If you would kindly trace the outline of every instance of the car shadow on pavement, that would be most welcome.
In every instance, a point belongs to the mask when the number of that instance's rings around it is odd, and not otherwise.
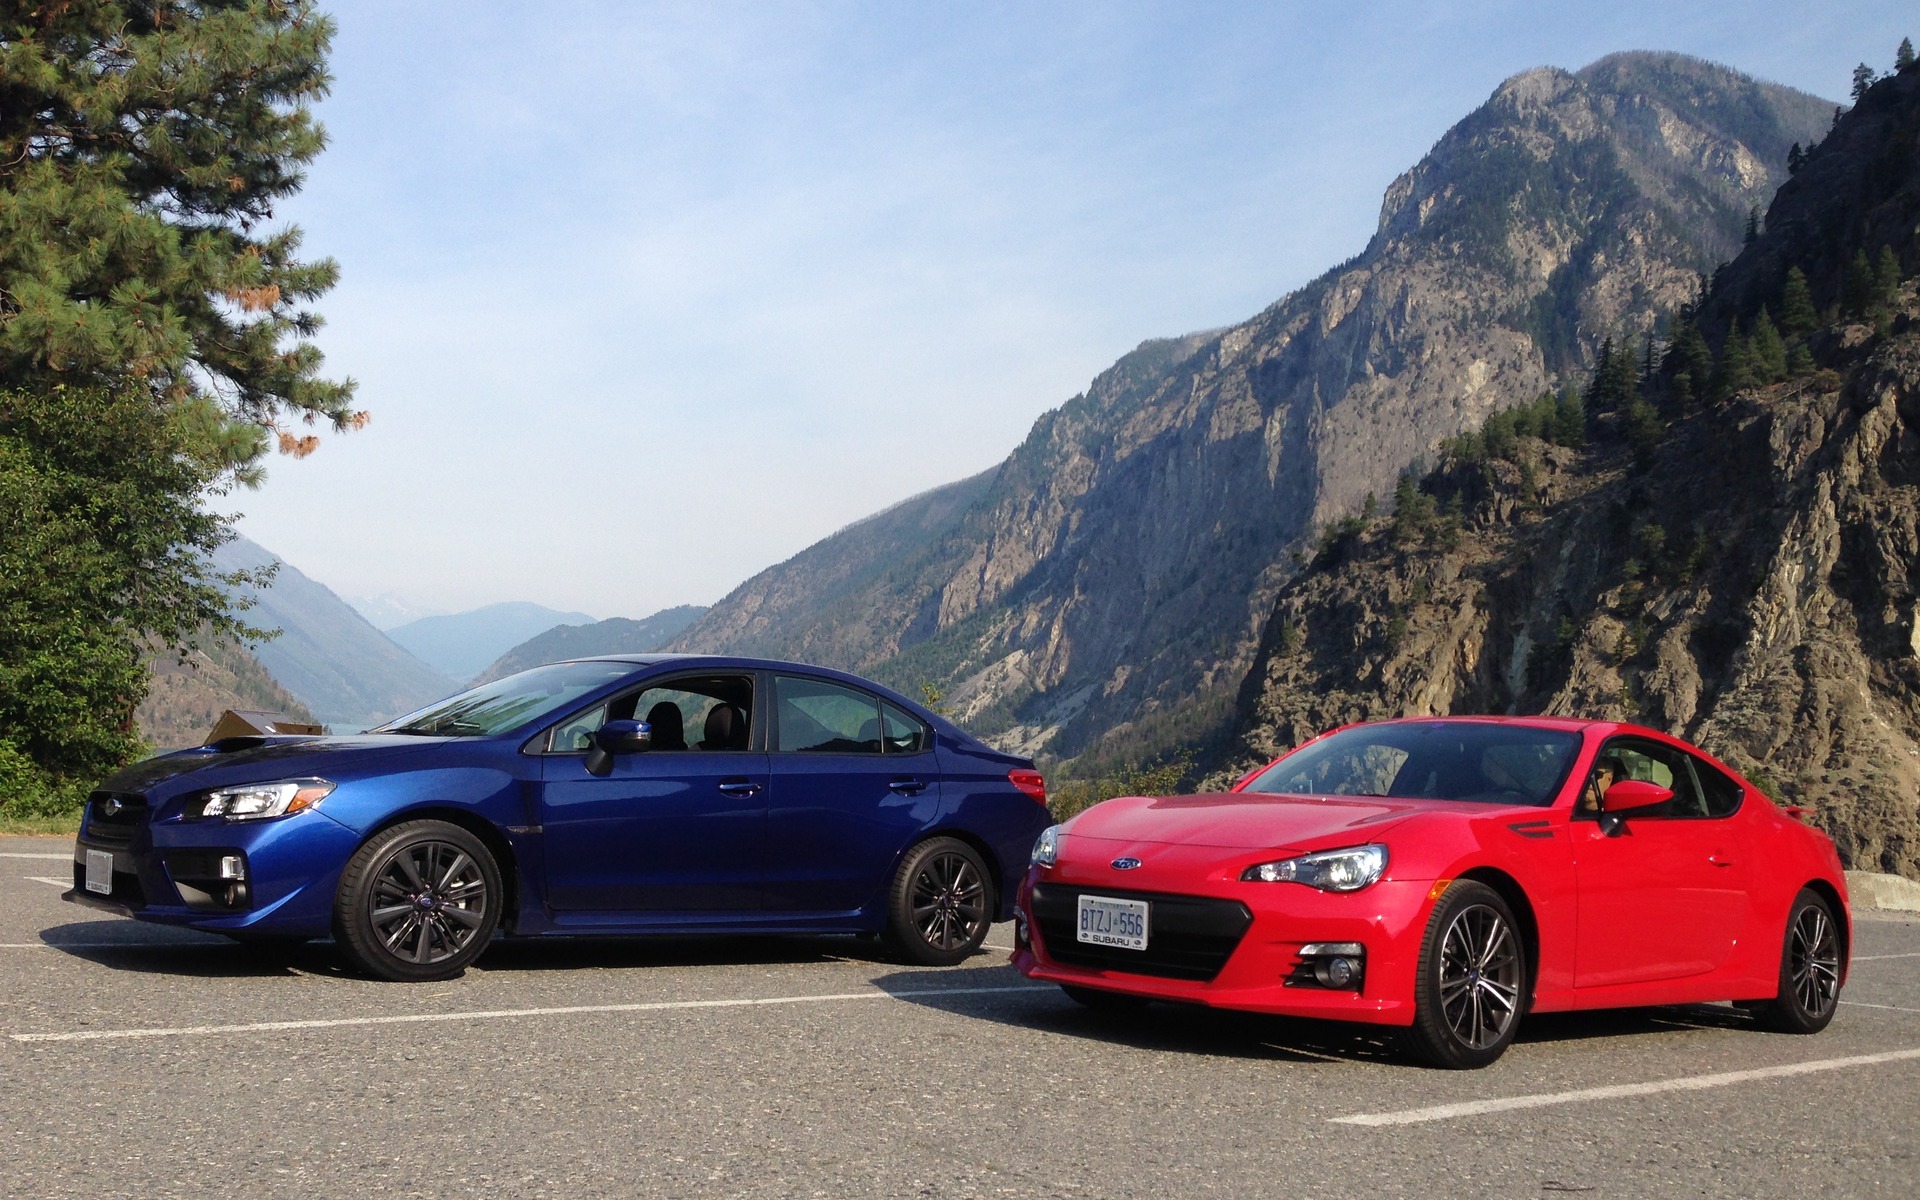
[[[1340,1022],[1264,1015],[1169,1003],[1153,1003],[1137,1009],[1089,1010],[1056,989],[1040,985],[1003,993],[1026,982],[1009,967],[980,965],[935,972],[901,972],[875,980],[876,985],[905,1001],[962,1015],[1064,1036],[1113,1042],[1139,1048],[1225,1057],[1307,1062],[1336,1060],[1410,1063],[1397,1029]],[[1724,1004],[1543,1014],[1527,1017],[1517,1034],[1517,1046],[1695,1031],[1763,1032],[1750,1015]]]
[[[776,937],[661,935],[642,938],[497,939],[470,969],[476,972],[531,972],[662,967],[891,962],[877,940],[845,936],[794,936]],[[50,948],[115,970],[144,974],[166,974],[206,978],[269,977],[297,973],[355,978],[329,940],[242,942],[216,935],[110,920],[67,924],[43,929],[38,937]]]
[[[1130,1010],[1089,1010],[1054,987],[1029,984],[1006,964],[957,967],[939,971],[902,971],[876,979],[874,984],[906,1002],[974,1018],[1069,1037],[1117,1043],[1137,1048],[1232,1058],[1298,1062],[1385,1061],[1398,1055],[1396,1040],[1390,1032],[1352,1024],[1269,1016],[1161,1002]]]

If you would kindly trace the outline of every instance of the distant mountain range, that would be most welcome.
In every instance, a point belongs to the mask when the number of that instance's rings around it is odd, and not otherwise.
[[[148,694],[135,711],[135,722],[143,737],[156,749],[174,749],[201,744],[226,709],[264,710],[281,713],[297,721],[311,722],[317,719],[299,700],[290,694],[243,645],[231,639],[219,637],[183,659],[171,653],[159,655],[150,664],[152,679]]]
[[[421,618],[385,631],[390,640],[452,679],[467,680],[486,669],[498,657],[529,639],[558,627],[591,625],[596,619],[585,613],[556,611],[530,602],[502,602],[462,613]]]
[[[508,651],[472,681],[476,684],[487,682],[548,662],[601,655],[654,651],[709,611],[705,607],[687,605],[667,609],[640,620],[616,618],[584,625],[564,625],[550,629]]]
[[[370,596],[348,596],[342,597],[377,628],[384,632],[426,617],[445,615],[445,610],[418,606],[391,592]]]
[[[1633,347],[1698,290],[1700,274],[1737,254],[1750,208],[1765,202],[1786,175],[1787,150],[1826,131],[1833,103],[1680,54],[1615,54],[1576,72],[1544,67],[1510,78],[1385,192],[1376,233],[1360,254],[1235,327],[1145,343],[1049,414],[994,472],[942,488],[858,524],[745,582],[669,648],[784,654],[862,671],[910,691],[929,683],[970,727],[1012,749],[1059,758],[1142,759],[1224,737],[1273,598],[1319,530],[1393,492],[1400,471],[1433,459],[1441,442],[1549,389],[1583,378],[1606,338]]]
[[[356,729],[413,709],[459,689],[455,681],[390,640],[336,594],[244,536],[219,549],[213,559],[220,570],[256,569],[279,561],[279,569],[269,589],[247,591],[257,602],[244,616],[255,627],[280,630],[279,635],[252,648],[253,655],[285,690],[305,704],[321,722],[342,729]]]

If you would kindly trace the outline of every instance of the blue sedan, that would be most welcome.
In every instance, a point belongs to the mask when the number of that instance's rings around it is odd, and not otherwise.
[[[472,689],[358,736],[236,737],[142,761],[109,778],[89,799],[76,846],[71,901],[129,916],[256,940],[332,938],[356,967],[380,978],[417,981],[451,978],[473,962],[498,931],[517,936],[785,933],[877,933],[906,962],[952,965],[978,950],[992,920],[1010,918],[1014,891],[1037,834],[1049,824],[1044,783],[1030,760],[998,752],[926,708],[874,683],[825,668],[734,657],[644,655],[553,663]]]

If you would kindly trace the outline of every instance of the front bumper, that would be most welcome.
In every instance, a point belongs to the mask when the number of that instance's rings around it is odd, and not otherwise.
[[[245,930],[316,938],[330,933],[332,904],[340,871],[358,843],[354,833],[317,810],[261,822],[146,820],[141,813],[132,820],[100,820],[91,801],[75,844],[72,888],[62,898],[85,907],[151,922],[222,932]],[[88,851],[111,854],[111,891],[103,895],[86,888]],[[218,861],[233,855],[245,863],[244,889],[231,897],[219,875]]]
[[[1298,884],[1265,884],[1210,880],[1196,887],[1150,889],[1117,891],[1100,880],[1034,869],[1019,891],[1020,931],[1012,964],[1029,978],[1156,999],[1261,1013],[1404,1026],[1412,1023],[1415,970],[1429,909],[1432,881],[1384,881],[1350,894],[1327,893]],[[1153,955],[1155,917],[1150,917],[1148,950],[1133,971],[1118,965],[1130,951],[1112,951],[1100,956],[1105,965],[1093,966],[1073,947],[1065,952],[1082,962],[1070,964],[1048,949],[1048,923],[1057,939],[1072,935],[1058,923],[1035,918],[1035,883],[1045,888],[1165,900],[1168,904],[1199,901],[1242,905],[1250,917],[1236,942],[1220,951],[1223,961],[1209,977],[1195,978],[1202,971],[1180,969],[1175,954]],[[1360,943],[1365,949],[1365,973],[1358,988],[1336,989],[1317,985],[1302,968],[1301,947],[1313,943]]]

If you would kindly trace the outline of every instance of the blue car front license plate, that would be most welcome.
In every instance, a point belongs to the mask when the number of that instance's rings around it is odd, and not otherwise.
[[[110,895],[112,891],[113,857],[111,852],[92,850],[85,850],[85,889],[90,892]]]
[[[1078,897],[1078,921],[1077,938],[1079,942],[1126,949],[1143,951],[1147,948],[1149,904],[1143,901],[1088,895]]]

